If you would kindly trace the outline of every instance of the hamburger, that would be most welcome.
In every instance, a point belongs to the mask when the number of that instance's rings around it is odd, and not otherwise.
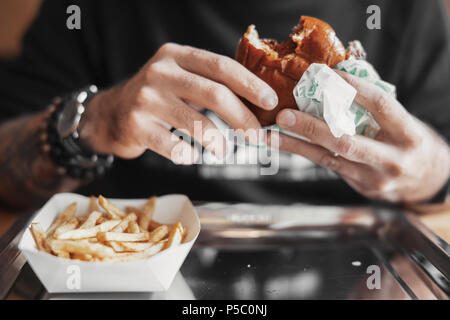
[[[240,41],[237,50],[235,59],[271,86],[276,92],[280,101],[274,109],[269,111],[259,108],[247,101],[244,102],[257,117],[263,126],[274,124],[278,112],[285,108],[291,108],[298,109],[292,92],[295,86],[311,63],[320,63],[325,64],[332,68],[340,62],[352,56],[356,58],[364,58],[365,54],[359,42],[352,42],[346,50],[332,28],[322,20],[307,16],[301,16],[299,23],[293,29],[287,41],[280,43],[272,39],[260,39],[254,25],[250,25]]]

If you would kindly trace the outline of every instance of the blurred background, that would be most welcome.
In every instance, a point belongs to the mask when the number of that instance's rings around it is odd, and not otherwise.
[[[20,53],[21,47],[21,40],[23,35],[26,31],[35,16],[36,15],[43,0],[0,0],[0,59],[4,60],[7,59],[13,59]],[[450,16],[450,0],[444,0],[447,11]]]

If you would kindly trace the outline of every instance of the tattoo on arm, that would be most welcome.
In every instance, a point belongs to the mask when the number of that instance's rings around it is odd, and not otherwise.
[[[17,208],[27,208],[41,204],[55,193],[73,190],[81,183],[78,180],[59,174],[56,166],[48,154],[42,151],[40,136],[43,128],[46,124],[45,112],[19,118],[0,124],[0,201],[10,206]]]

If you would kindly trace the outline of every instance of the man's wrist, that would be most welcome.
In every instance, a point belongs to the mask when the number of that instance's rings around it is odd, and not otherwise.
[[[86,111],[80,121],[79,126],[80,143],[90,149],[94,152],[104,154],[114,154],[112,147],[111,149],[112,144],[109,140],[109,127],[107,123],[108,115],[107,110],[105,111],[104,105],[108,105],[112,99],[109,98],[110,90],[104,90],[106,91],[101,91],[92,98],[86,106]]]
[[[111,167],[114,157],[105,153],[100,153],[83,144],[80,139],[80,123],[86,114],[87,108],[87,104],[96,92],[96,86],[90,86],[62,99],[56,99],[54,104],[53,111],[48,122],[47,133],[48,140],[46,143],[49,147],[49,153],[55,163],[59,166],[65,169],[66,174],[77,179],[87,180],[91,180],[104,174],[107,168]]]
[[[95,152],[102,153],[108,153],[100,147],[105,143],[100,142],[102,129],[100,128],[101,122],[96,120],[96,112],[101,93],[99,93],[90,100],[86,107],[86,111],[80,121],[79,125],[78,130],[80,137],[80,142],[86,147],[90,149]]]

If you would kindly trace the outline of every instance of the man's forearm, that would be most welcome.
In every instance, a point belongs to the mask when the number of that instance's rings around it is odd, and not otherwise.
[[[40,113],[34,115],[22,117],[0,124],[0,201],[6,205],[18,208],[28,208],[39,204],[47,199],[52,195],[57,192],[67,191],[72,190],[78,186],[80,182],[57,172],[57,167],[53,162],[48,154],[42,151],[41,135],[46,124],[46,118],[45,113]]]

